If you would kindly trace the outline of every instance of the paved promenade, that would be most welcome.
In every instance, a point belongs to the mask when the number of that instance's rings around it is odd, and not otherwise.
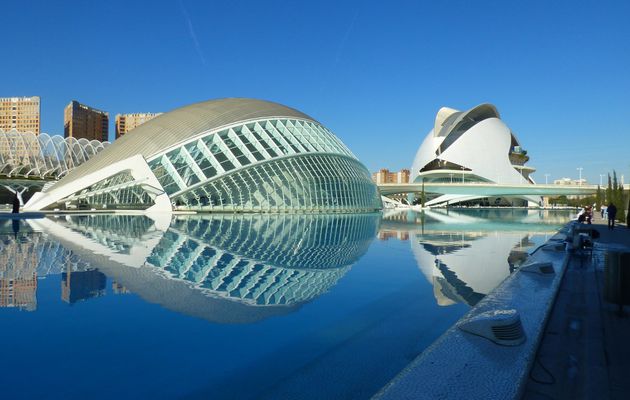
[[[610,268],[606,268],[606,253],[610,251],[630,250],[630,230],[623,224],[611,231],[607,229],[606,222],[597,215],[592,227],[600,231],[601,237],[595,241],[593,257],[572,255],[537,354],[523,398],[528,399],[630,399],[630,306],[625,306],[620,315],[620,307],[607,301],[612,295],[618,281]],[[630,275],[630,265],[621,265],[626,270]],[[630,291],[630,287],[625,287],[626,294]]]

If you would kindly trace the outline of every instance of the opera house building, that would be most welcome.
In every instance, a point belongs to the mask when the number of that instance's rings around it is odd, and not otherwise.
[[[332,132],[304,113],[282,105],[266,101],[240,98],[228,98],[192,104],[158,116],[135,129],[72,170],[55,184],[34,195],[25,206],[25,210],[84,209],[133,209],[151,211],[183,210],[233,212],[361,212],[381,209],[380,197],[368,171],[350,151]]]
[[[482,104],[464,112],[445,107],[438,111],[433,128],[425,138],[417,152],[411,170],[410,182],[438,182],[465,183],[488,182],[503,184],[534,184],[530,174],[536,170],[525,163],[530,159],[513,132],[501,119],[497,108],[490,104]],[[539,204],[542,199],[538,196],[522,196],[510,198],[500,197],[489,198],[481,193],[476,195],[443,194],[430,199],[425,203],[430,206],[460,203],[472,203],[486,205],[516,205],[525,206],[529,203]]]

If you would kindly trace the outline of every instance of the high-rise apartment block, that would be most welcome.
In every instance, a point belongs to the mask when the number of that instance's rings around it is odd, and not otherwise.
[[[115,129],[116,139],[124,135],[131,130],[137,127],[145,122],[158,116],[163,113],[134,113],[132,114],[117,114],[115,121]]]
[[[387,169],[382,169],[372,175],[372,179],[375,184],[394,183],[409,183],[410,171],[407,169],[403,169],[398,172],[391,172]]]
[[[14,129],[21,132],[32,132],[37,135],[40,133],[40,99],[37,95],[32,97],[14,97],[0,98],[0,129],[7,131]]]
[[[109,113],[98,110],[73,100],[64,108],[64,137],[73,137],[77,139],[84,138],[91,140],[108,141]]]

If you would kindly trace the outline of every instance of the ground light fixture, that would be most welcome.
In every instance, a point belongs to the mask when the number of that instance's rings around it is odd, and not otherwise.
[[[552,262],[533,262],[526,264],[522,265],[519,269],[520,271],[539,274],[544,275],[551,275],[555,274],[555,270],[554,270]]]
[[[518,311],[514,309],[502,309],[483,312],[479,314],[464,319],[457,325],[459,329],[470,334],[483,337],[499,345],[508,346],[517,346],[525,342],[526,339]]]

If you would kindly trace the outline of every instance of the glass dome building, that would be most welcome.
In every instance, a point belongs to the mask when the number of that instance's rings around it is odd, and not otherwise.
[[[142,209],[152,211],[183,210],[233,212],[360,212],[381,209],[380,195],[367,170],[336,136],[314,119],[294,109],[272,102],[250,99],[230,98],[201,102],[177,109],[147,122],[123,137],[66,176],[56,184],[37,194],[26,204],[25,209],[32,210],[75,208],[114,209]]]

